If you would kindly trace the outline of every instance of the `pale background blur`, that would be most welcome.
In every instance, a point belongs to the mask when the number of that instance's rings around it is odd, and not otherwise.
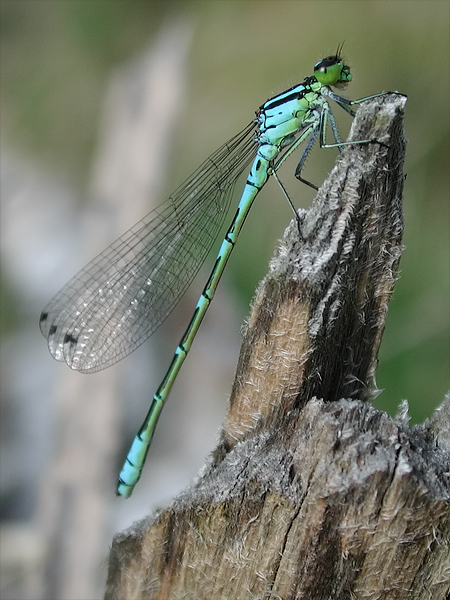
[[[1,340],[1,599],[100,599],[106,574],[105,564],[112,535],[167,502],[193,479],[213,447],[225,412],[239,351],[240,331],[254,291],[292,214],[284,199],[271,181],[255,203],[214,301],[162,415],[141,481],[130,501],[114,498],[115,480],[129,444],[168,365],[207,276],[212,256],[180,307],[149,342],[119,364],[97,375],[81,375],[52,360],[38,328],[39,313],[50,298],[77,270],[173,191],[210,153],[245,126],[263,101],[311,75],[315,63],[345,41],[343,53],[355,77],[344,94],[354,99],[386,90],[407,94],[405,123],[408,140],[405,191],[405,250],[379,357],[377,407],[394,415],[401,399],[409,399],[412,423],[422,422],[442,400],[449,386],[449,3],[445,1],[221,0],[138,2],[99,0],[23,0],[1,0],[1,12]],[[305,175],[319,185],[333,165],[335,150],[316,150],[308,160]],[[314,192],[292,178],[293,168],[282,171],[282,178],[297,206],[309,207]],[[341,133],[345,137],[351,120],[336,107]]]

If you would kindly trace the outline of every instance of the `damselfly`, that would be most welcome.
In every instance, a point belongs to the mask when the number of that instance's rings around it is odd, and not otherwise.
[[[117,494],[129,498],[139,479],[160,413],[202,321],[253,201],[272,174],[278,182],[277,171],[286,159],[303,142],[307,141],[295,172],[296,178],[314,187],[301,176],[303,164],[318,136],[321,148],[335,146],[340,150],[345,143],[340,141],[334,116],[329,103],[330,98],[354,117],[352,106],[369,98],[351,101],[333,92],[330,86],[341,87],[353,79],[350,70],[337,51],[336,55],[324,58],[314,66],[314,74],[299,84],[265,102],[256,113],[256,118],[241,132],[217,150],[161,205],[146,216],[70,280],[46,306],[40,317],[40,327],[54,358],[65,362],[72,368],[85,373],[95,372],[115,363],[137,348],[149,337],[171,312],[199,270],[212,246],[228,212],[234,186],[241,173],[252,163],[237,210],[220,248],[213,268],[198,302],[193,316],[176,350],[168,370],[154,396],[143,424],[133,442],[119,477]],[[329,123],[335,143],[326,145],[324,134]]]

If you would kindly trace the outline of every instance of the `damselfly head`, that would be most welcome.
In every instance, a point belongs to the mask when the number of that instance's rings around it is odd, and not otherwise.
[[[314,74],[317,80],[322,84],[330,86],[343,87],[352,80],[352,77],[349,66],[345,65],[343,60],[338,54],[324,58],[314,66]]]

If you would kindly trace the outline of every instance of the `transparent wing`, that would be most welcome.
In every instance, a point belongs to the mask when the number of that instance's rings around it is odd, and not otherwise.
[[[227,214],[235,182],[244,169],[256,155],[257,145],[254,140],[256,125],[252,122],[240,133],[216,151],[161,205],[151,212],[98,256],[68,282],[47,305],[41,314],[40,327],[54,358],[66,362],[71,368],[84,372],[94,372],[110,366],[134,350],[150,336],[171,312],[199,270],[215,240]]]

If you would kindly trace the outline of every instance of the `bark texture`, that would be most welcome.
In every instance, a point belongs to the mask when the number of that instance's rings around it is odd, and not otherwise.
[[[402,249],[403,216],[402,211],[404,141],[402,116],[406,98],[396,93],[363,103],[356,115],[349,140],[374,140],[370,143],[347,146],[309,210],[300,211],[298,223],[293,220],[255,297],[245,333],[235,381],[220,440],[198,480],[165,509],[115,537],[110,557],[106,599],[292,600],[369,599],[445,599],[450,587],[450,403],[448,397],[429,422],[409,430],[406,404],[402,406],[396,420],[375,409],[368,401],[376,392],[374,379],[378,353]]]

